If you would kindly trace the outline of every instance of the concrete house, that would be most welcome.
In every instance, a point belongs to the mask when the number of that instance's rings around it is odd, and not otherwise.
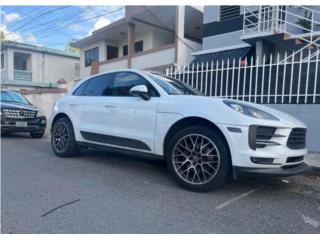
[[[286,51],[289,56],[293,51],[297,52],[303,48],[316,52],[320,43],[319,39],[320,35],[320,6],[255,6],[231,5],[227,6],[219,5],[204,7],[203,30],[203,43],[202,50],[192,53],[196,57],[193,63],[200,63],[204,61],[211,61],[244,58],[250,59],[252,55],[254,60],[258,64],[263,62],[263,56],[266,55],[265,62],[270,61],[269,57],[272,53],[275,57],[279,54],[279,60],[285,59]],[[305,22],[302,25],[298,22]],[[273,61],[277,61],[274,57]]]
[[[58,87],[58,84],[71,81],[79,78],[79,56],[76,54],[69,53],[59,50],[10,41],[6,41],[1,44],[1,85],[13,89],[20,89],[47,88]]]
[[[81,78],[89,75],[104,71],[123,68],[154,69],[166,67],[175,64],[187,64],[191,62],[193,57],[190,53],[200,50],[202,45],[202,27],[203,11],[201,7],[187,6],[126,6],[124,18],[91,33],[91,35],[72,44],[72,46],[81,49],[80,62],[80,66]]]

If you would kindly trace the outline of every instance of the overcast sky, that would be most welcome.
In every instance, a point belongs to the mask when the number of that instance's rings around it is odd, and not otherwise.
[[[89,35],[94,30],[100,28],[113,22],[124,16],[124,6],[1,6],[1,16],[0,29],[4,32],[6,40],[10,40],[39,45],[52,48],[64,49],[66,44],[70,42],[73,39],[79,39]]]

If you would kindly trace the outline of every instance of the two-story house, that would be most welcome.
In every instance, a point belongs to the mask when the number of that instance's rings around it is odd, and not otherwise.
[[[59,83],[72,81],[79,78],[80,71],[79,68],[79,54],[69,53],[60,50],[47,48],[28,44],[9,41],[6,41],[1,44],[1,85],[15,89],[25,89],[57,87]]]
[[[116,69],[127,68],[150,69],[160,69],[175,64],[187,64],[191,62],[193,57],[190,53],[200,50],[202,45],[202,28],[203,10],[201,7],[187,6],[126,6],[125,11],[125,16],[121,19],[95,31],[89,36],[73,43],[72,46],[81,49],[80,60],[81,77],[88,76],[99,72]]]
[[[305,51],[303,56],[307,56],[309,50],[315,53],[319,50],[320,42],[320,6],[277,6],[265,5],[257,6],[231,5],[225,6],[221,5],[209,6],[204,6],[203,31],[203,43],[202,50],[192,53],[196,57],[193,62],[195,64],[208,61],[220,61],[230,59],[246,58],[251,59],[258,64],[263,62],[263,57],[266,63],[270,61],[270,56],[273,55],[273,61],[277,61],[278,54],[280,61],[288,57],[294,53],[296,58],[300,57],[300,52]]]

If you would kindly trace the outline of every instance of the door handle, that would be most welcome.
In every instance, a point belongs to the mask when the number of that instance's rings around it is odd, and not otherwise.
[[[117,107],[114,105],[104,105],[104,107],[109,108]]]
[[[70,106],[78,106],[80,105],[76,104],[71,103]]]

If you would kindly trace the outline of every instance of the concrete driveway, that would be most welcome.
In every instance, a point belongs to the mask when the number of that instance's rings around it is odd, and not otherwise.
[[[221,189],[207,193],[193,193],[179,188],[168,175],[164,163],[103,152],[86,151],[81,157],[64,159],[56,157],[51,150],[49,138],[32,139],[22,134],[2,138],[1,161],[1,213],[2,233],[320,233],[320,176],[300,176],[284,178],[256,178],[242,177],[235,181],[230,181]]]

